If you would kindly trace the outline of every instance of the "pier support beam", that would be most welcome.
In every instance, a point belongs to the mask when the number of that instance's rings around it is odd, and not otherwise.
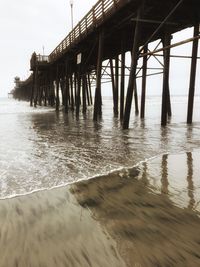
[[[115,86],[114,90],[115,88],[114,93],[114,116],[117,117],[118,115],[118,108],[119,102],[118,104],[119,100],[118,102],[119,96],[119,58],[118,54],[115,58]]]
[[[80,100],[81,84],[81,66],[78,67],[77,78],[77,85],[76,100],[76,115],[78,118],[80,110],[80,105],[81,101]]]
[[[59,76],[59,70],[57,65],[56,76],[56,111],[60,110],[59,109],[60,104],[59,93],[59,83],[60,85]]]
[[[122,42],[122,46],[121,59],[121,76],[120,93],[120,120],[123,121],[124,109],[124,97],[125,81],[125,57],[124,42]]]
[[[91,88],[90,74],[88,74],[87,78],[88,84],[89,96],[90,100],[90,104],[93,105],[92,93]]]
[[[193,42],[192,55],[191,67],[190,80],[189,90],[188,105],[187,123],[190,124],[192,123],[193,115],[194,98],[195,88],[196,75],[197,61],[198,49],[199,39],[195,39]],[[198,36],[199,34],[199,24],[196,24],[194,27],[194,37]]]
[[[115,103],[115,86],[116,88],[115,81],[114,70],[113,65],[113,61],[111,58],[109,61],[110,65],[110,69],[111,77],[112,87],[113,101],[113,111],[115,115],[115,108],[116,110]]]
[[[44,80],[44,106],[47,106],[48,90],[48,75],[46,72]]]
[[[137,87],[137,83],[135,79],[134,93],[135,107],[135,115],[138,116],[139,114],[138,98]]]
[[[141,103],[141,113],[140,115],[142,120],[145,116],[145,109],[146,93],[146,85],[147,75],[146,77],[147,73],[147,66],[148,56],[146,54],[148,51],[148,46],[147,44],[144,48],[143,53],[146,55],[143,58],[142,76],[142,86]]]
[[[130,75],[128,85],[126,100],[126,104],[125,108],[123,124],[123,129],[128,129],[129,125],[131,109],[133,94],[133,90],[135,85],[136,77],[136,71],[138,59],[139,46],[141,30],[141,24],[139,20],[140,20],[142,12],[143,6],[142,4],[141,8],[140,6],[137,13],[137,18],[135,28],[134,39],[133,44],[132,55],[131,64]]]
[[[38,67],[36,66],[35,74],[34,85],[34,107],[38,106],[37,105],[38,95],[38,79],[39,81],[38,76]]]
[[[70,95],[71,99],[70,103],[71,101],[71,110],[74,111],[74,101],[75,103],[74,98],[74,93],[73,88],[74,90],[73,82],[73,78],[71,73],[70,75],[70,90],[71,94]]]
[[[65,80],[65,112],[68,113],[69,107],[69,79],[68,75],[66,75]]]
[[[163,84],[162,101],[162,105],[161,120],[161,124],[162,126],[166,126],[167,122],[167,116],[171,117],[171,103],[170,99],[169,82],[169,78],[170,60],[170,47],[169,49],[165,49],[163,52],[164,57],[164,61],[163,80]],[[167,33],[166,33],[162,41],[163,42],[163,46],[166,47],[170,46],[171,42],[171,35]]]
[[[101,118],[102,112],[102,107],[101,90],[101,76],[102,66],[103,48],[103,41],[104,35],[103,37],[103,32],[102,30],[99,34],[99,39],[98,52],[97,67],[96,88],[95,95],[94,110],[94,114],[93,118],[95,121],[99,118],[97,117]]]
[[[87,107],[86,102],[86,92],[87,82],[85,74],[83,74],[82,81],[82,111],[84,115],[86,112]]]
[[[31,90],[30,107],[31,106],[33,106],[34,98],[34,92],[35,86],[36,76],[36,72],[34,69],[33,74],[33,80]]]

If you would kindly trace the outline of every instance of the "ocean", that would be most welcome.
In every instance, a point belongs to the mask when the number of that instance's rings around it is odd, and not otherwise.
[[[93,122],[93,110],[89,107],[85,115],[81,114],[78,120],[72,112],[66,114],[61,110],[57,113],[53,108],[45,107],[30,108],[29,103],[6,99],[0,99],[0,236],[0,267],[72,266],[93,267],[119,266],[134,267],[178,267],[200,267],[200,227],[200,181],[199,177],[200,169],[200,97],[195,97],[194,122],[191,126],[186,125],[187,107],[187,96],[172,96],[172,117],[166,128],[160,127],[161,99],[158,95],[147,97],[146,117],[143,121],[132,112],[129,130],[122,130],[119,119],[113,117],[112,99],[108,97],[103,99],[103,116],[100,122]]]

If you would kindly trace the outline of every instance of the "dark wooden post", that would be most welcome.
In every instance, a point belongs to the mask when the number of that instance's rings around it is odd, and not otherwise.
[[[34,90],[34,105],[36,108],[37,104],[38,92],[38,68],[36,65],[35,75]]]
[[[102,113],[102,107],[101,90],[101,73],[102,67],[103,49],[103,32],[102,30],[99,34],[99,40],[98,51],[97,68],[97,73],[96,86],[95,97],[94,110],[94,114],[93,119],[96,120],[99,118],[97,117],[101,117]]]
[[[125,81],[125,54],[124,45],[124,41],[122,41],[122,45],[121,62],[121,80],[120,97],[120,120],[123,121],[124,109],[124,97]]]
[[[85,84],[86,87],[86,91],[87,105],[90,106],[91,105],[90,101],[89,88],[87,76],[87,74],[86,73],[84,77],[85,81],[86,86]]]
[[[87,79],[88,81],[89,96],[91,105],[93,104],[92,94],[91,87],[90,75],[89,72],[87,77],[89,78]]]
[[[44,87],[44,106],[47,106],[48,90],[48,73],[47,72],[45,73],[44,84],[45,82]]]
[[[59,93],[59,68],[57,64],[56,75],[56,111],[60,110],[59,109],[60,104]]]
[[[74,100],[73,85],[73,78],[71,73],[70,75],[70,89],[71,95],[70,93],[71,98],[70,96],[71,100],[70,103],[71,101],[71,110],[74,111]]]
[[[190,80],[189,90],[188,105],[187,123],[190,124],[192,123],[193,115],[194,98],[195,88],[196,75],[197,61],[198,49],[199,39],[195,39],[193,42],[192,55],[191,67]],[[194,37],[196,37],[199,33],[199,24],[196,24],[194,27]]]
[[[66,91],[65,96],[65,112],[68,113],[69,105],[69,78],[67,74],[66,73],[65,82],[65,93]]]
[[[54,81],[52,77],[50,80],[50,100],[51,104],[49,105],[54,106],[55,104],[55,92]]]
[[[74,94],[75,104],[76,106],[77,94],[77,74],[78,73],[74,72],[74,78],[73,76],[74,86]]]
[[[63,76],[60,81],[60,85],[62,96],[62,105],[65,105],[65,96],[66,98],[65,89],[65,80]]]
[[[171,116],[171,105],[170,101],[169,82],[169,78],[170,60],[170,49],[166,49],[163,51],[164,57],[164,62],[163,79],[163,83],[162,102],[162,107],[161,120],[161,124],[162,126],[166,126],[167,122],[167,115]],[[164,47],[169,46],[170,46],[171,42],[171,35],[167,33],[166,33],[163,40],[162,39],[163,45]]]
[[[64,95],[64,99],[65,113],[68,113],[69,107],[69,70],[68,63],[69,65],[67,58],[65,61],[65,67],[63,80],[64,84],[64,89],[63,87]]]
[[[43,98],[44,82],[44,79],[42,75],[40,78],[39,94],[39,104],[41,107]]]
[[[114,101],[114,114],[117,118],[118,114],[118,107],[119,103],[118,105],[119,93],[119,58],[118,54],[115,58],[115,86]]]
[[[145,109],[146,93],[146,82],[147,76],[146,78],[147,72],[147,65],[148,57],[146,54],[143,58],[143,62],[142,75],[142,87],[141,104],[141,118],[143,119],[145,116]],[[148,46],[147,44],[144,48],[143,52],[145,55],[148,51]]]
[[[83,74],[82,81],[82,102],[83,106],[82,104],[83,107],[82,112],[85,113],[86,113],[86,82],[87,82],[85,78],[85,74]]]
[[[33,73],[33,77],[31,91],[30,106],[33,106],[34,96],[35,82],[36,76],[36,72],[34,69]]]
[[[138,98],[137,87],[137,83],[135,79],[134,93],[135,107],[135,115],[138,115],[139,113]]]
[[[81,84],[81,70],[80,63],[78,67],[77,78],[77,87],[76,102],[76,116],[79,116],[80,106],[80,100]]]
[[[116,110],[115,105],[115,87],[116,87],[115,83],[116,81],[114,75],[113,60],[111,59],[109,60],[110,66],[111,78],[112,86],[113,100],[113,110],[115,115],[115,108]]]
[[[124,116],[123,125],[123,129],[128,129],[129,125],[131,109],[133,95],[133,91],[136,79],[136,73],[138,58],[139,47],[141,30],[141,24],[139,20],[140,20],[142,12],[143,4],[139,7],[137,13],[137,19],[135,27],[135,31],[133,44],[132,55],[131,64],[130,75],[129,79],[127,92],[125,109]]]

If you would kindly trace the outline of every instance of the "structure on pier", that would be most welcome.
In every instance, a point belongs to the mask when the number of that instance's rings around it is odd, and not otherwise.
[[[189,42],[193,43],[191,59],[191,69],[189,90],[187,123],[192,123],[194,96],[199,37],[200,7],[200,0],[99,0],[96,4],[76,26],[60,44],[55,48],[49,56],[44,56],[33,54],[31,60],[31,69],[33,73],[26,84],[29,91],[31,105],[55,105],[57,111],[62,103],[67,113],[70,108],[78,117],[81,107],[84,114],[88,106],[93,104],[91,86],[95,83],[94,111],[94,120],[101,118],[102,110],[102,104],[101,87],[103,75],[107,75],[112,85],[114,113],[115,117],[119,115],[124,129],[129,127],[130,116],[133,97],[134,97],[136,114],[139,114],[136,80],[140,76],[142,80],[140,116],[144,119],[145,113],[146,81],[148,74],[148,59],[153,56],[160,62],[159,57],[163,57],[162,69],[163,77],[162,100],[161,123],[164,127],[167,123],[167,120],[171,115],[169,75],[171,54],[169,49]],[[172,45],[171,40],[172,34],[189,27],[194,27],[194,37]],[[128,84],[125,89],[126,65],[125,52],[131,52],[131,65],[128,69]],[[161,48],[156,47],[153,51],[149,51],[149,44],[156,40],[160,40]],[[138,59],[143,58],[143,66],[138,70]],[[101,63],[107,62],[106,67]]]

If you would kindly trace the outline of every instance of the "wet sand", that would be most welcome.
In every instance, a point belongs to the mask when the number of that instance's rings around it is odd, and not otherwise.
[[[41,191],[28,195],[0,201],[0,267],[68,267],[72,266],[113,267],[123,266],[138,267],[200,267],[200,243],[199,190],[200,186],[199,175],[200,168],[198,164],[200,156],[200,152],[175,155],[164,155],[128,170],[123,170],[89,180],[76,183],[68,186],[47,191]]]

